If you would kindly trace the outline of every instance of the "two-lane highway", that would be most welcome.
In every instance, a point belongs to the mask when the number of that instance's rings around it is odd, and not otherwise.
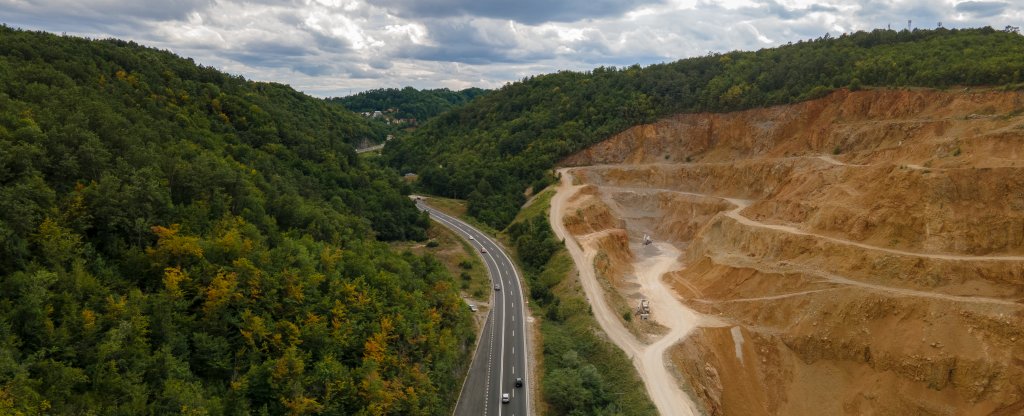
[[[498,244],[485,234],[456,218],[437,211],[418,198],[416,203],[419,208],[429,213],[431,219],[452,230],[478,250],[490,274],[494,296],[493,302],[455,411],[455,416],[524,416],[529,414],[530,384],[527,351],[526,317],[523,293],[518,272],[510,258]],[[502,394],[508,394],[509,402],[503,403]],[[516,387],[516,379],[522,379],[522,386]]]

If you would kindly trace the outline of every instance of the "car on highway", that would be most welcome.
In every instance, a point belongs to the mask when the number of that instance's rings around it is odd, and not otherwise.
[[[473,236],[469,236],[469,240],[475,240],[475,238]]]
[[[470,303],[469,308],[472,312],[474,312],[478,311],[478,307],[475,305],[471,304]]]
[[[502,396],[502,403],[508,403],[510,402],[510,398],[508,393],[503,393]]]
[[[480,250],[481,253],[486,254],[487,252],[487,250],[485,248],[481,247]]]
[[[521,378],[516,378],[515,381],[515,387],[522,387],[523,385],[523,379]]]
[[[500,291],[501,289],[501,288],[500,284],[495,284],[494,286],[494,290],[496,291]]]

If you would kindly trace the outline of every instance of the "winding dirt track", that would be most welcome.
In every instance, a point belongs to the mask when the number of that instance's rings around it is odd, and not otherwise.
[[[925,253],[885,248],[809,232],[790,226],[764,223],[741,215],[741,211],[753,202],[749,200],[729,198],[712,195],[657,188],[633,188],[609,186],[596,186],[601,190],[610,190],[616,192],[634,192],[638,193],[665,192],[699,197],[718,198],[734,204],[735,209],[722,213],[746,226],[770,229],[796,235],[807,236],[839,244],[904,256],[918,257],[956,261],[1008,261],[1015,262],[1024,261],[1024,256],[959,255],[940,253]],[[714,257],[719,261],[726,264],[739,265],[764,271],[795,271],[819,276],[825,281],[838,285],[853,286],[897,296],[922,297],[957,302],[993,304],[1011,306],[1022,306],[1019,302],[1003,299],[975,296],[961,296],[930,292],[882,285],[859,281],[847,277],[808,268],[799,268],[794,265],[777,266],[772,270],[760,261],[751,261],[744,256],[732,254],[719,254]]]
[[[551,201],[550,222],[556,235],[566,241],[566,246],[578,269],[580,280],[598,323],[611,340],[630,356],[642,379],[650,397],[662,415],[686,415],[691,416],[700,414],[692,400],[681,390],[677,381],[666,368],[664,357],[665,351],[696,328],[700,318],[677,300],[670,288],[661,281],[661,276],[666,272],[679,269],[681,265],[676,260],[680,253],[669,244],[656,245],[657,254],[643,258],[637,268],[641,291],[651,300],[657,316],[665,316],[673,319],[658,319],[659,323],[669,328],[669,332],[653,344],[645,345],[634,337],[618,320],[618,314],[607,304],[601,287],[594,273],[593,264],[597,251],[589,247],[585,248],[565,229],[562,219],[564,217],[566,202],[581,186],[572,186],[572,175],[564,168],[561,172],[562,180],[557,192]]]
[[[685,306],[671,288],[660,279],[666,273],[684,268],[678,261],[681,256],[680,250],[668,243],[655,243],[636,254],[635,268],[641,293],[652,302],[653,319],[670,331],[649,346],[639,340],[622,325],[616,312],[606,303],[602,288],[595,275],[593,265],[597,252],[595,243],[608,229],[577,237],[568,232],[563,223],[567,202],[583,185],[572,185],[572,175],[569,169],[560,169],[561,182],[556,194],[551,201],[550,222],[556,234],[566,241],[566,246],[579,271],[580,280],[598,322],[611,340],[630,356],[644,383],[648,393],[662,415],[696,415],[700,414],[690,397],[683,391],[666,366],[665,351],[679,342],[698,326],[718,326],[723,325],[712,318],[698,314]],[[914,252],[867,245],[862,243],[808,232],[791,226],[763,223],[741,215],[741,211],[754,201],[667,189],[625,187],[597,185],[598,190],[617,192],[669,192],[693,196],[717,198],[730,202],[736,208],[719,214],[733,219],[746,226],[764,228],[796,235],[808,236],[840,244],[899,255],[958,261],[1023,261],[1024,256],[985,256]],[[835,287],[758,298],[736,299],[731,301],[765,301],[851,287],[879,292],[892,296],[926,297],[954,302],[995,304],[1020,307],[1020,303],[1008,300],[980,297],[949,295],[881,285],[858,281],[818,270],[804,270],[800,271],[816,275]],[[743,264],[747,267],[793,269],[795,265],[785,264],[768,265],[752,262],[744,257],[727,253],[718,253],[715,257],[726,264]],[[829,157],[819,157],[830,164],[846,165]],[[698,298],[693,301],[704,303],[714,302]]]

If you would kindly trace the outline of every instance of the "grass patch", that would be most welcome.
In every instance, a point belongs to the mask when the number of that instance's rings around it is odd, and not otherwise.
[[[477,303],[484,303],[489,299],[490,282],[486,269],[473,248],[464,240],[458,237],[454,232],[432,221],[427,231],[429,243],[405,242],[390,243],[392,247],[399,251],[407,250],[419,255],[429,254],[437,258],[456,279],[455,280],[464,296],[472,297]]]
[[[432,207],[468,223],[474,227],[493,236],[497,235],[498,231],[475,218],[467,215],[468,204],[465,200],[423,195],[427,203]]]

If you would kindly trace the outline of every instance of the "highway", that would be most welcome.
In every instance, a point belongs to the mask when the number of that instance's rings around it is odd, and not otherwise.
[[[438,211],[417,197],[416,202],[418,208],[429,213],[431,219],[452,230],[475,248],[487,267],[492,283],[493,301],[475,353],[454,412],[454,416],[529,416],[531,382],[528,369],[526,320],[520,275],[509,257],[502,247],[485,234],[458,219]],[[502,403],[502,393],[509,393],[509,403]],[[523,378],[523,387],[515,387],[516,378]],[[493,289],[496,284],[499,290]]]

